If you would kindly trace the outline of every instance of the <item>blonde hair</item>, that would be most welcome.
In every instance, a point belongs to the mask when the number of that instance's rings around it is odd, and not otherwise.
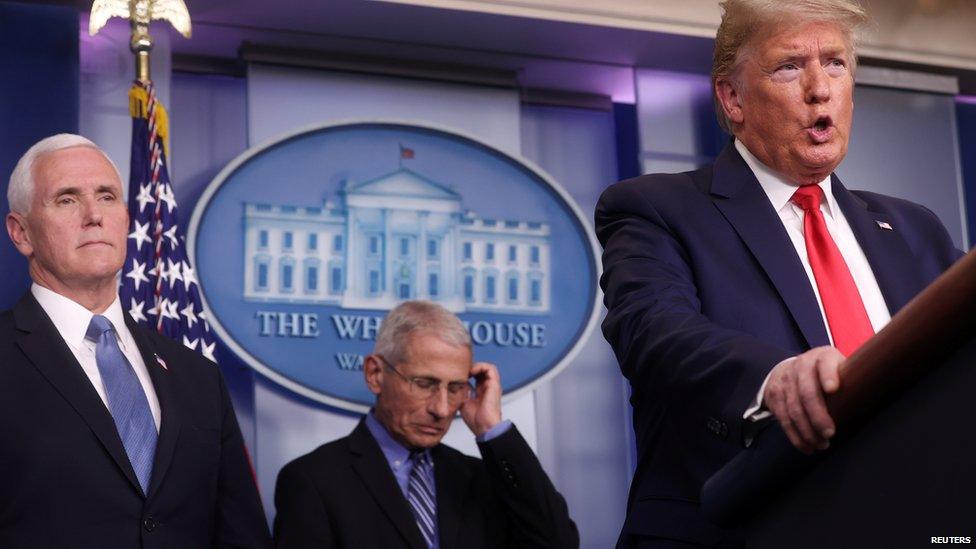
[[[851,54],[851,75],[856,68],[856,46],[853,33],[868,21],[866,11],[854,0],[724,0],[720,4],[723,10],[722,20],[716,35],[711,77],[714,103],[719,123],[727,132],[732,133],[730,124],[718,98],[716,83],[719,78],[729,78],[737,83],[737,73],[743,57],[743,52],[751,41],[766,29],[815,22],[833,23],[840,27]]]

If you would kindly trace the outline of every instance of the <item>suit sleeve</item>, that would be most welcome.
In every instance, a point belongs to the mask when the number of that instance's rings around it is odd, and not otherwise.
[[[678,417],[695,423],[686,427],[699,430],[706,415],[716,414],[735,427],[771,368],[795,353],[762,341],[754,336],[716,324],[703,313],[689,252],[659,212],[640,191],[641,184],[628,182],[612,186],[601,197],[596,210],[596,233],[604,249],[601,283],[608,312],[602,325],[604,335],[614,350],[622,371],[632,384],[634,401],[642,401],[641,413],[661,417],[666,409],[684,410]],[[644,426],[654,422],[649,418],[635,418]]]
[[[221,460],[218,480],[216,533],[214,547],[225,548],[271,548],[272,544],[251,465],[230,399],[222,377],[218,370],[222,416],[221,437]],[[210,366],[216,371],[217,366]]]
[[[326,511],[322,503],[322,497],[317,493],[314,481],[303,472],[300,462],[292,462],[284,467],[278,475],[275,492],[276,517],[274,523],[274,533],[276,548],[281,549],[328,549],[336,546]]]
[[[571,548],[579,546],[579,536],[576,525],[570,518],[566,502],[553,485],[533,452],[516,428],[513,426],[504,433],[488,441],[478,443],[491,487],[503,506],[508,520],[509,546],[521,548]]]

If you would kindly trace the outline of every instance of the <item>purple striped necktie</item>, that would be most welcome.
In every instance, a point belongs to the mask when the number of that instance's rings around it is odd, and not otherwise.
[[[412,451],[410,458],[413,465],[408,481],[408,490],[407,497],[421,533],[429,549],[437,546],[437,533],[436,492],[433,485],[432,462],[428,450]]]

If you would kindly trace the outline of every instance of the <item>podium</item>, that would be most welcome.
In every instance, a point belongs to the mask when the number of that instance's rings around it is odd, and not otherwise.
[[[964,257],[901,310],[890,323],[840,366],[841,390],[826,401],[839,429],[830,449],[807,457],[794,449],[776,423],[771,421],[750,440],[747,448],[709,479],[702,491],[702,509],[715,523],[740,530],[749,549],[782,548],[911,548],[946,543],[976,543],[976,250]]]

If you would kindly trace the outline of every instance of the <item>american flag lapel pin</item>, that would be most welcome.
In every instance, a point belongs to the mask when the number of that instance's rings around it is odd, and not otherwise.
[[[883,230],[892,231],[893,227],[888,223],[883,221],[877,220],[875,220],[875,221],[879,228]]]
[[[157,362],[164,370],[168,371],[168,367],[166,363],[159,355],[154,353],[154,356]]]

